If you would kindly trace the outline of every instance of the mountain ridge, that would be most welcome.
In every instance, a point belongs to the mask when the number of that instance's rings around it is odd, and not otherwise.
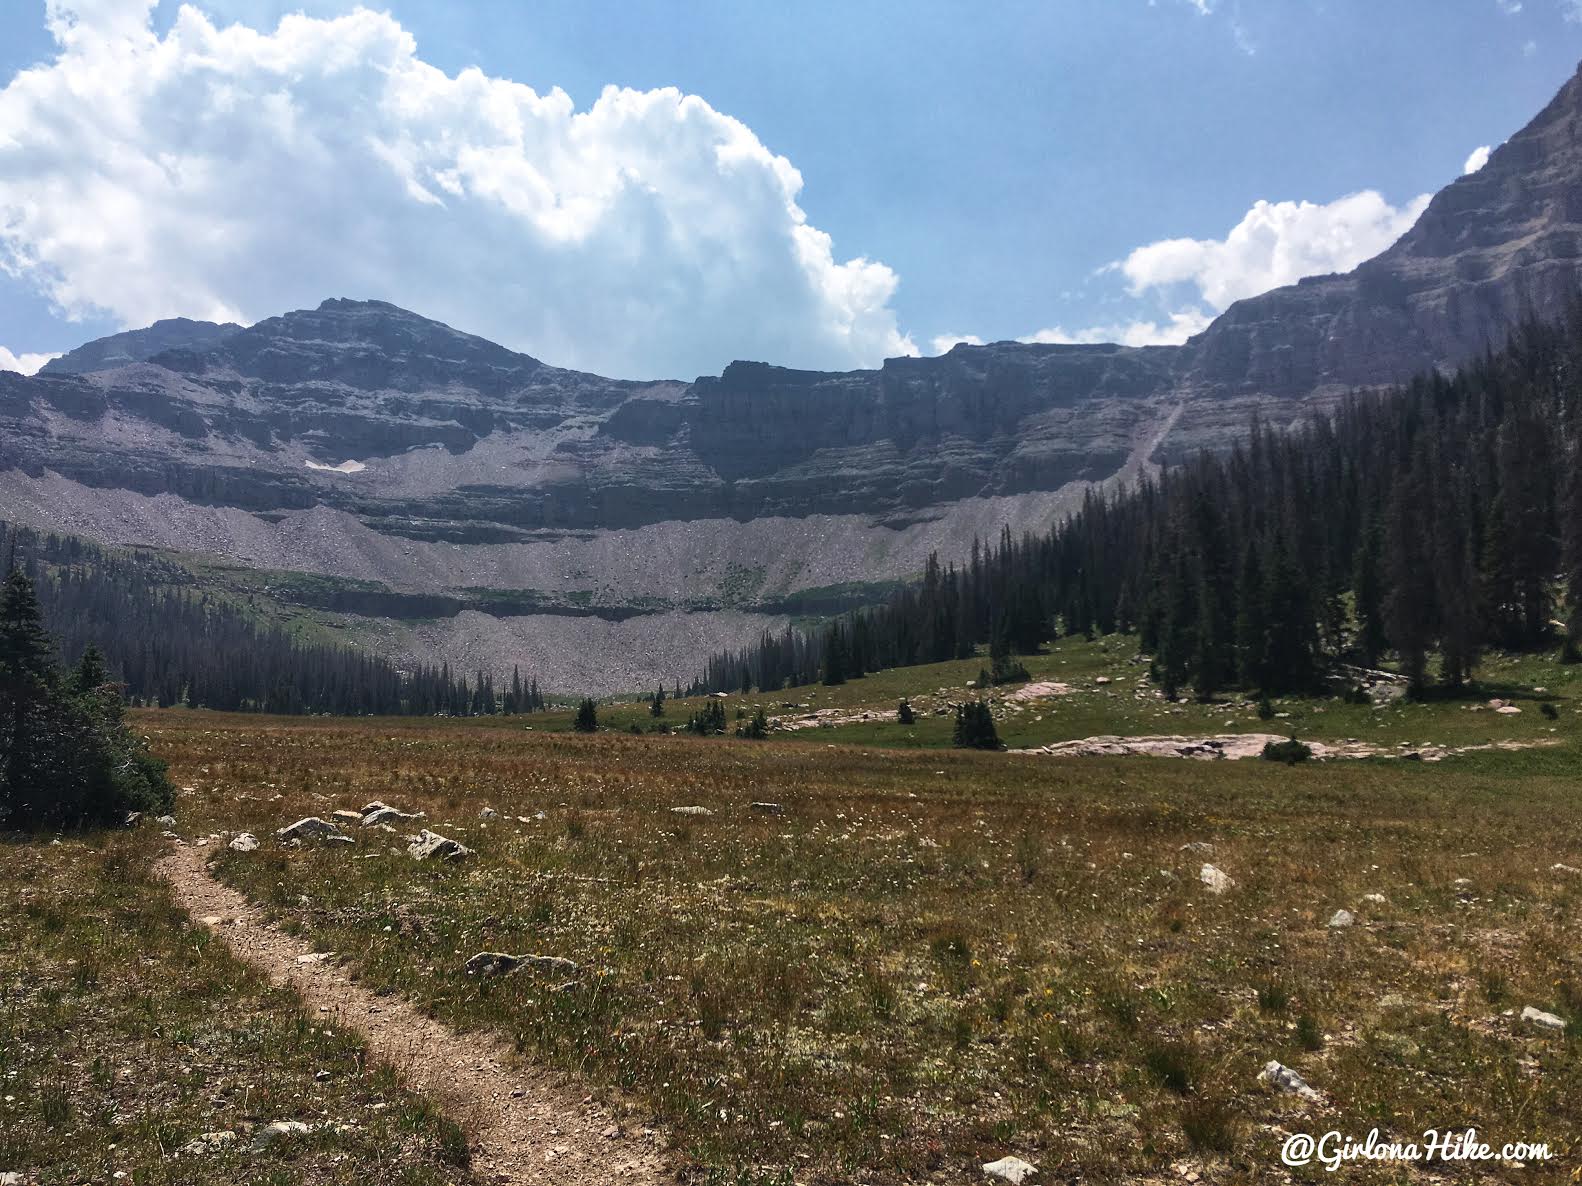
[[[494,601],[597,608],[628,627],[607,673],[579,659],[556,684],[552,653],[569,614],[455,615],[420,628],[371,615],[345,615],[347,634],[390,655],[498,663],[516,657],[564,690],[614,690],[682,676],[672,639],[704,640],[702,651],[736,644],[788,619],[762,610],[790,603],[800,591],[909,577],[933,549],[957,557],[975,535],[1040,529],[1093,488],[1239,437],[1253,411],[1281,424],[1358,390],[1390,386],[1424,370],[1447,369],[1502,341],[1523,316],[1558,317],[1582,281],[1582,75],[1483,166],[1441,190],[1402,240],[1348,274],[1317,277],[1238,302],[1182,347],[992,343],[850,372],[817,372],[744,359],[696,380],[614,380],[560,368],[384,302],[334,298],[244,327],[168,322],[84,345],[35,376],[0,375],[0,510],[31,525],[221,557],[231,563],[379,582],[397,593],[460,597],[463,590],[495,590]],[[580,625],[574,646],[599,648],[598,634]]]

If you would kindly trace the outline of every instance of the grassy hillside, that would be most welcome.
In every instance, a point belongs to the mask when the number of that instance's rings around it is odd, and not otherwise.
[[[814,685],[772,694],[729,694],[723,698],[729,723],[762,707],[776,727],[772,740],[792,735],[824,741],[904,748],[949,747],[955,717],[948,706],[981,696],[993,704],[1000,736],[1010,748],[1028,748],[1102,735],[1138,736],[1157,735],[1207,736],[1249,732],[1294,734],[1305,739],[1338,742],[1354,739],[1381,748],[1479,745],[1497,741],[1547,745],[1576,736],[1582,726],[1582,665],[1564,665],[1553,655],[1493,655],[1484,662],[1477,681],[1462,697],[1416,702],[1378,692],[1372,705],[1347,704],[1343,697],[1290,697],[1273,701],[1274,718],[1261,719],[1255,702],[1231,693],[1205,705],[1188,699],[1169,703],[1148,680],[1148,664],[1138,659],[1135,638],[1116,636],[1091,641],[1068,637],[1052,644],[1042,654],[1021,657],[1031,681],[983,690],[974,686],[987,657],[884,671],[834,687]],[[602,704],[600,722],[614,730],[654,727],[645,702]],[[704,698],[667,702],[661,721],[678,728],[707,702]],[[570,710],[530,719],[535,728],[569,729]],[[898,723],[896,709],[901,698],[909,699],[917,718],[911,727]],[[1024,698],[1031,684],[1063,684],[1067,690]],[[1500,714],[1487,704],[1495,698],[1522,708],[1518,714]],[[1554,720],[1540,710],[1545,703],[1556,707]]]

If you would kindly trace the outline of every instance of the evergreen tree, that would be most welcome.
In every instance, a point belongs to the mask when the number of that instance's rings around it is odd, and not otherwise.
[[[1359,539],[1352,583],[1356,624],[1356,646],[1360,662],[1367,668],[1376,668],[1388,642],[1384,614],[1383,535],[1377,516],[1370,514]]]
[[[119,690],[107,684],[103,662],[96,651],[87,651],[69,680],[63,679],[54,661],[54,646],[45,629],[33,582],[18,568],[12,569],[0,590],[0,827],[73,827],[117,821],[131,811],[169,810],[175,795],[161,764],[147,754],[142,742],[125,727]]]
[[[837,622],[829,627],[825,637],[822,682],[827,686],[837,686],[845,683],[847,678],[848,658],[846,649],[845,632],[841,624]]]
[[[109,678],[103,654],[96,645],[89,644],[84,650],[73,673],[72,690],[80,695],[97,691],[109,682]]]
[[[1001,745],[990,708],[985,702],[979,700],[957,706],[954,733],[954,744],[957,748],[1000,749]]]
[[[1390,505],[1386,526],[1386,551],[1390,590],[1385,603],[1385,616],[1389,637],[1396,651],[1411,692],[1421,694],[1426,687],[1427,655],[1434,637],[1438,611],[1432,568],[1427,550],[1428,524],[1426,497],[1421,478],[1414,470],[1398,479]]]
[[[1570,662],[1582,661],[1582,438],[1570,449],[1567,469],[1568,473],[1564,488],[1565,508],[1562,520],[1564,526],[1563,549],[1563,571],[1566,606],[1566,629],[1565,658]]]
[[[584,698],[579,705],[574,722],[574,731],[588,733],[596,733],[599,727],[596,702],[590,698]]]

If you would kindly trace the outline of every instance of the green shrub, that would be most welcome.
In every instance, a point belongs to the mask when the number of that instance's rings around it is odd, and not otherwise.
[[[685,727],[686,732],[701,736],[720,735],[725,733],[727,724],[723,705],[717,700],[711,699],[704,709],[691,715]]]
[[[1312,757],[1312,751],[1309,746],[1293,737],[1283,742],[1269,742],[1265,744],[1261,755],[1264,760],[1282,762],[1290,766],[1308,760]]]

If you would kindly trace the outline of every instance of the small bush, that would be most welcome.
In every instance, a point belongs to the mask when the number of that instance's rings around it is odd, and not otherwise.
[[[760,740],[767,738],[769,732],[767,719],[764,710],[760,707],[750,720],[737,725],[735,732],[737,737],[749,739]]]
[[[1257,707],[1257,714],[1260,719],[1265,721],[1273,719],[1275,714],[1273,705],[1267,695],[1262,695],[1259,699]]]
[[[1557,707],[1552,703],[1546,702],[1540,705],[1540,713],[1547,719],[1552,721],[1557,720],[1559,715]]]
[[[1025,665],[1007,655],[997,655],[992,660],[992,667],[980,669],[975,686],[982,688],[1026,681],[1032,678]]]
[[[1352,705],[1367,706],[1373,703],[1372,697],[1367,689],[1358,684],[1354,684],[1345,691],[1344,698],[1345,703]]]
[[[691,715],[685,727],[686,732],[700,736],[712,736],[725,734],[727,724],[725,712],[722,704],[717,700],[710,700],[704,709]]]
[[[1229,1153],[1235,1149],[1243,1122],[1227,1101],[1207,1096],[1193,1096],[1183,1103],[1180,1110],[1180,1121],[1183,1133],[1194,1148],[1208,1152]]]
[[[1264,760],[1274,761],[1292,765],[1309,760],[1312,756],[1311,748],[1293,737],[1283,742],[1268,742],[1264,747],[1261,755]]]
[[[1195,1089],[1200,1071],[1201,1058],[1194,1045],[1184,1042],[1171,1042],[1153,1046],[1146,1052],[1144,1062],[1149,1072],[1162,1086],[1178,1095],[1188,1095]]]
[[[1290,1003],[1290,993],[1283,984],[1271,980],[1260,985],[1256,989],[1258,1005],[1261,1012],[1270,1013],[1283,1013]]]
[[[1296,1028],[1296,1039],[1305,1050],[1316,1051],[1322,1049],[1324,1042],[1322,1028],[1312,1015],[1304,1013],[1297,1019]]]
[[[898,722],[903,725],[912,725],[915,721],[915,716],[914,711],[910,705],[908,700],[902,699],[899,703],[897,714]]]

